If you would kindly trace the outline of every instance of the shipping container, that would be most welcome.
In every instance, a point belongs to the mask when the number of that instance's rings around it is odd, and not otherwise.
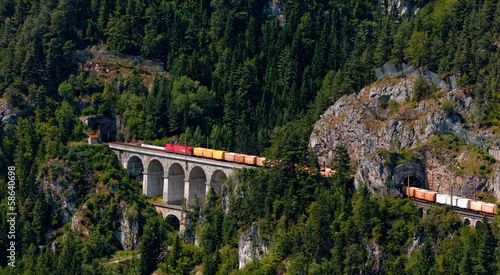
[[[450,195],[450,199],[452,202],[452,204],[450,205],[454,206],[458,206],[458,198],[460,197],[456,196],[451,197]]]
[[[256,161],[256,165],[259,166],[264,166],[264,161],[265,163],[266,158],[262,157],[257,157]]]
[[[482,206],[482,212],[490,213],[491,214],[495,214],[496,210],[496,204],[490,203],[483,203]]]
[[[461,208],[468,209],[470,208],[470,201],[471,201],[470,199],[458,197],[457,200],[457,206]]]
[[[203,152],[203,157],[208,158],[213,158],[213,151],[215,150],[209,149],[204,149]]]
[[[438,194],[440,193],[436,194],[436,202],[442,204],[446,204],[450,205],[450,196],[445,194]]]
[[[193,147],[193,155],[201,157],[203,157],[203,154],[204,148],[199,147],[195,147],[194,149]]]
[[[236,161],[235,160],[236,153],[234,153],[226,152],[224,155],[224,160],[232,162]]]
[[[411,197],[415,197],[415,188],[411,187],[403,186],[403,191],[405,195]]]
[[[425,200],[429,201],[430,202],[435,202],[436,200],[436,194],[438,193],[433,191],[427,190],[424,191],[425,195]]]
[[[235,157],[235,162],[244,164],[245,162],[245,155],[241,154],[236,154]]]
[[[471,201],[470,204],[470,209],[476,211],[482,211],[482,208],[483,202],[477,201]]]
[[[419,188],[415,188],[415,197],[419,199],[425,199],[425,190]]]
[[[255,165],[256,163],[256,158],[258,157],[254,156],[250,156],[246,155],[245,158],[245,164],[251,165]]]
[[[216,159],[220,160],[224,160],[225,151],[215,150],[213,152],[213,158]]]

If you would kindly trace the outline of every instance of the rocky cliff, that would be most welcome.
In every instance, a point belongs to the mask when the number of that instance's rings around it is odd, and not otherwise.
[[[395,193],[393,179],[395,167],[401,163],[416,162],[421,163],[425,168],[430,189],[442,192],[449,192],[453,188],[455,194],[470,197],[476,192],[489,191],[500,199],[500,188],[499,165],[479,147],[475,146],[471,136],[476,132],[463,129],[474,125],[466,121],[472,121],[475,108],[473,100],[461,90],[445,91],[435,91],[430,98],[417,103],[411,100],[415,91],[415,79],[411,78],[402,79],[390,78],[375,83],[354,94],[348,95],[341,98],[323,114],[316,124],[310,138],[310,145],[322,164],[330,164],[334,150],[341,145],[345,147],[358,168],[355,175],[355,186],[365,182],[373,192]],[[495,136],[487,130],[482,133],[483,138]],[[454,136],[465,137],[461,139]]]

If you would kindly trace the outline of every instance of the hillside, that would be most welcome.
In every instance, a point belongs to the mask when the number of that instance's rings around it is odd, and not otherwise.
[[[0,231],[10,231],[8,210],[16,210],[15,245],[7,234],[0,235],[0,274],[315,274],[496,274],[499,269],[499,221],[473,228],[466,227],[449,207],[435,207],[423,218],[413,203],[391,187],[391,176],[399,163],[418,162],[426,168],[432,189],[447,192],[451,187],[462,196],[472,196],[474,187],[483,199],[493,201],[500,197],[499,164],[479,147],[475,138],[480,134],[487,146],[497,147],[500,122],[500,34],[500,1],[435,0],[341,1],[223,0],[180,1],[176,0],[40,0],[0,0],[0,203]],[[274,167],[238,171],[224,184],[225,192],[221,199],[209,191],[205,200],[186,208],[187,234],[178,234],[153,208],[141,191],[141,179],[127,174],[106,145],[85,145],[87,135],[105,133],[82,123],[79,117],[96,115],[117,120],[119,126],[114,141],[140,141],[163,146],[166,142],[210,147],[221,150],[258,155],[277,161]],[[457,89],[447,92],[412,77],[378,80],[374,70],[387,63],[404,64],[434,72],[439,80],[456,79]],[[337,171],[331,179],[318,176],[323,165]]]
[[[368,185],[372,192],[393,193],[396,185],[393,181],[395,166],[405,163],[419,163],[424,166],[429,180],[429,189],[448,194],[453,187],[456,195],[473,198],[475,187],[477,192],[489,192],[499,198],[500,194],[498,183],[500,179],[499,167],[494,158],[488,155],[486,146],[498,146],[498,126],[475,128],[475,117],[478,107],[472,97],[468,96],[464,90],[455,90],[449,91],[433,88],[422,80],[413,78],[387,78],[362,89],[357,93],[342,97],[324,113],[316,123],[310,138],[310,145],[321,163],[331,163],[333,151],[343,145],[358,166],[354,185],[359,186],[362,182]],[[433,89],[420,101],[415,100],[415,94],[427,89]]]

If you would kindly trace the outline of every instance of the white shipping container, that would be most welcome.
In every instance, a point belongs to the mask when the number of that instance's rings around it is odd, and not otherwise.
[[[458,197],[457,200],[457,206],[461,208],[468,209],[470,208],[470,201],[471,201],[470,199]]]
[[[450,204],[450,197],[449,195],[441,194],[437,193],[439,194],[436,194],[436,202],[442,204]]]
[[[458,198],[460,197],[454,196],[453,195],[452,202],[453,207],[454,206],[458,206]]]

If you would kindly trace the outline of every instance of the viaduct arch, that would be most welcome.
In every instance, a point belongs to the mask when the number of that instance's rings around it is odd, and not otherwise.
[[[114,151],[117,155],[119,160],[126,169],[129,174],[142,178],[143,192],[147,197],[162,196],[162,200],[164,204],[173,205],[181,205],[183,201],[188,205],[193,203],[197,197],[200,201],[204,201],[206,193],[208,193],[210,187],[214,188],[215,193],[219,196],[221,195],[222,184],[228,177],[234,169],[249,168],[245,165],[227,162],[181,155],[168,152],[161,150],[129,144],[119,143],[109,143],[110,149]],[[169,221],[175,225],[174,216],[169,216]],[[181,215],[174,215],[178,220],[182,220]],[[163,217],[167,220],[167,215]]]

